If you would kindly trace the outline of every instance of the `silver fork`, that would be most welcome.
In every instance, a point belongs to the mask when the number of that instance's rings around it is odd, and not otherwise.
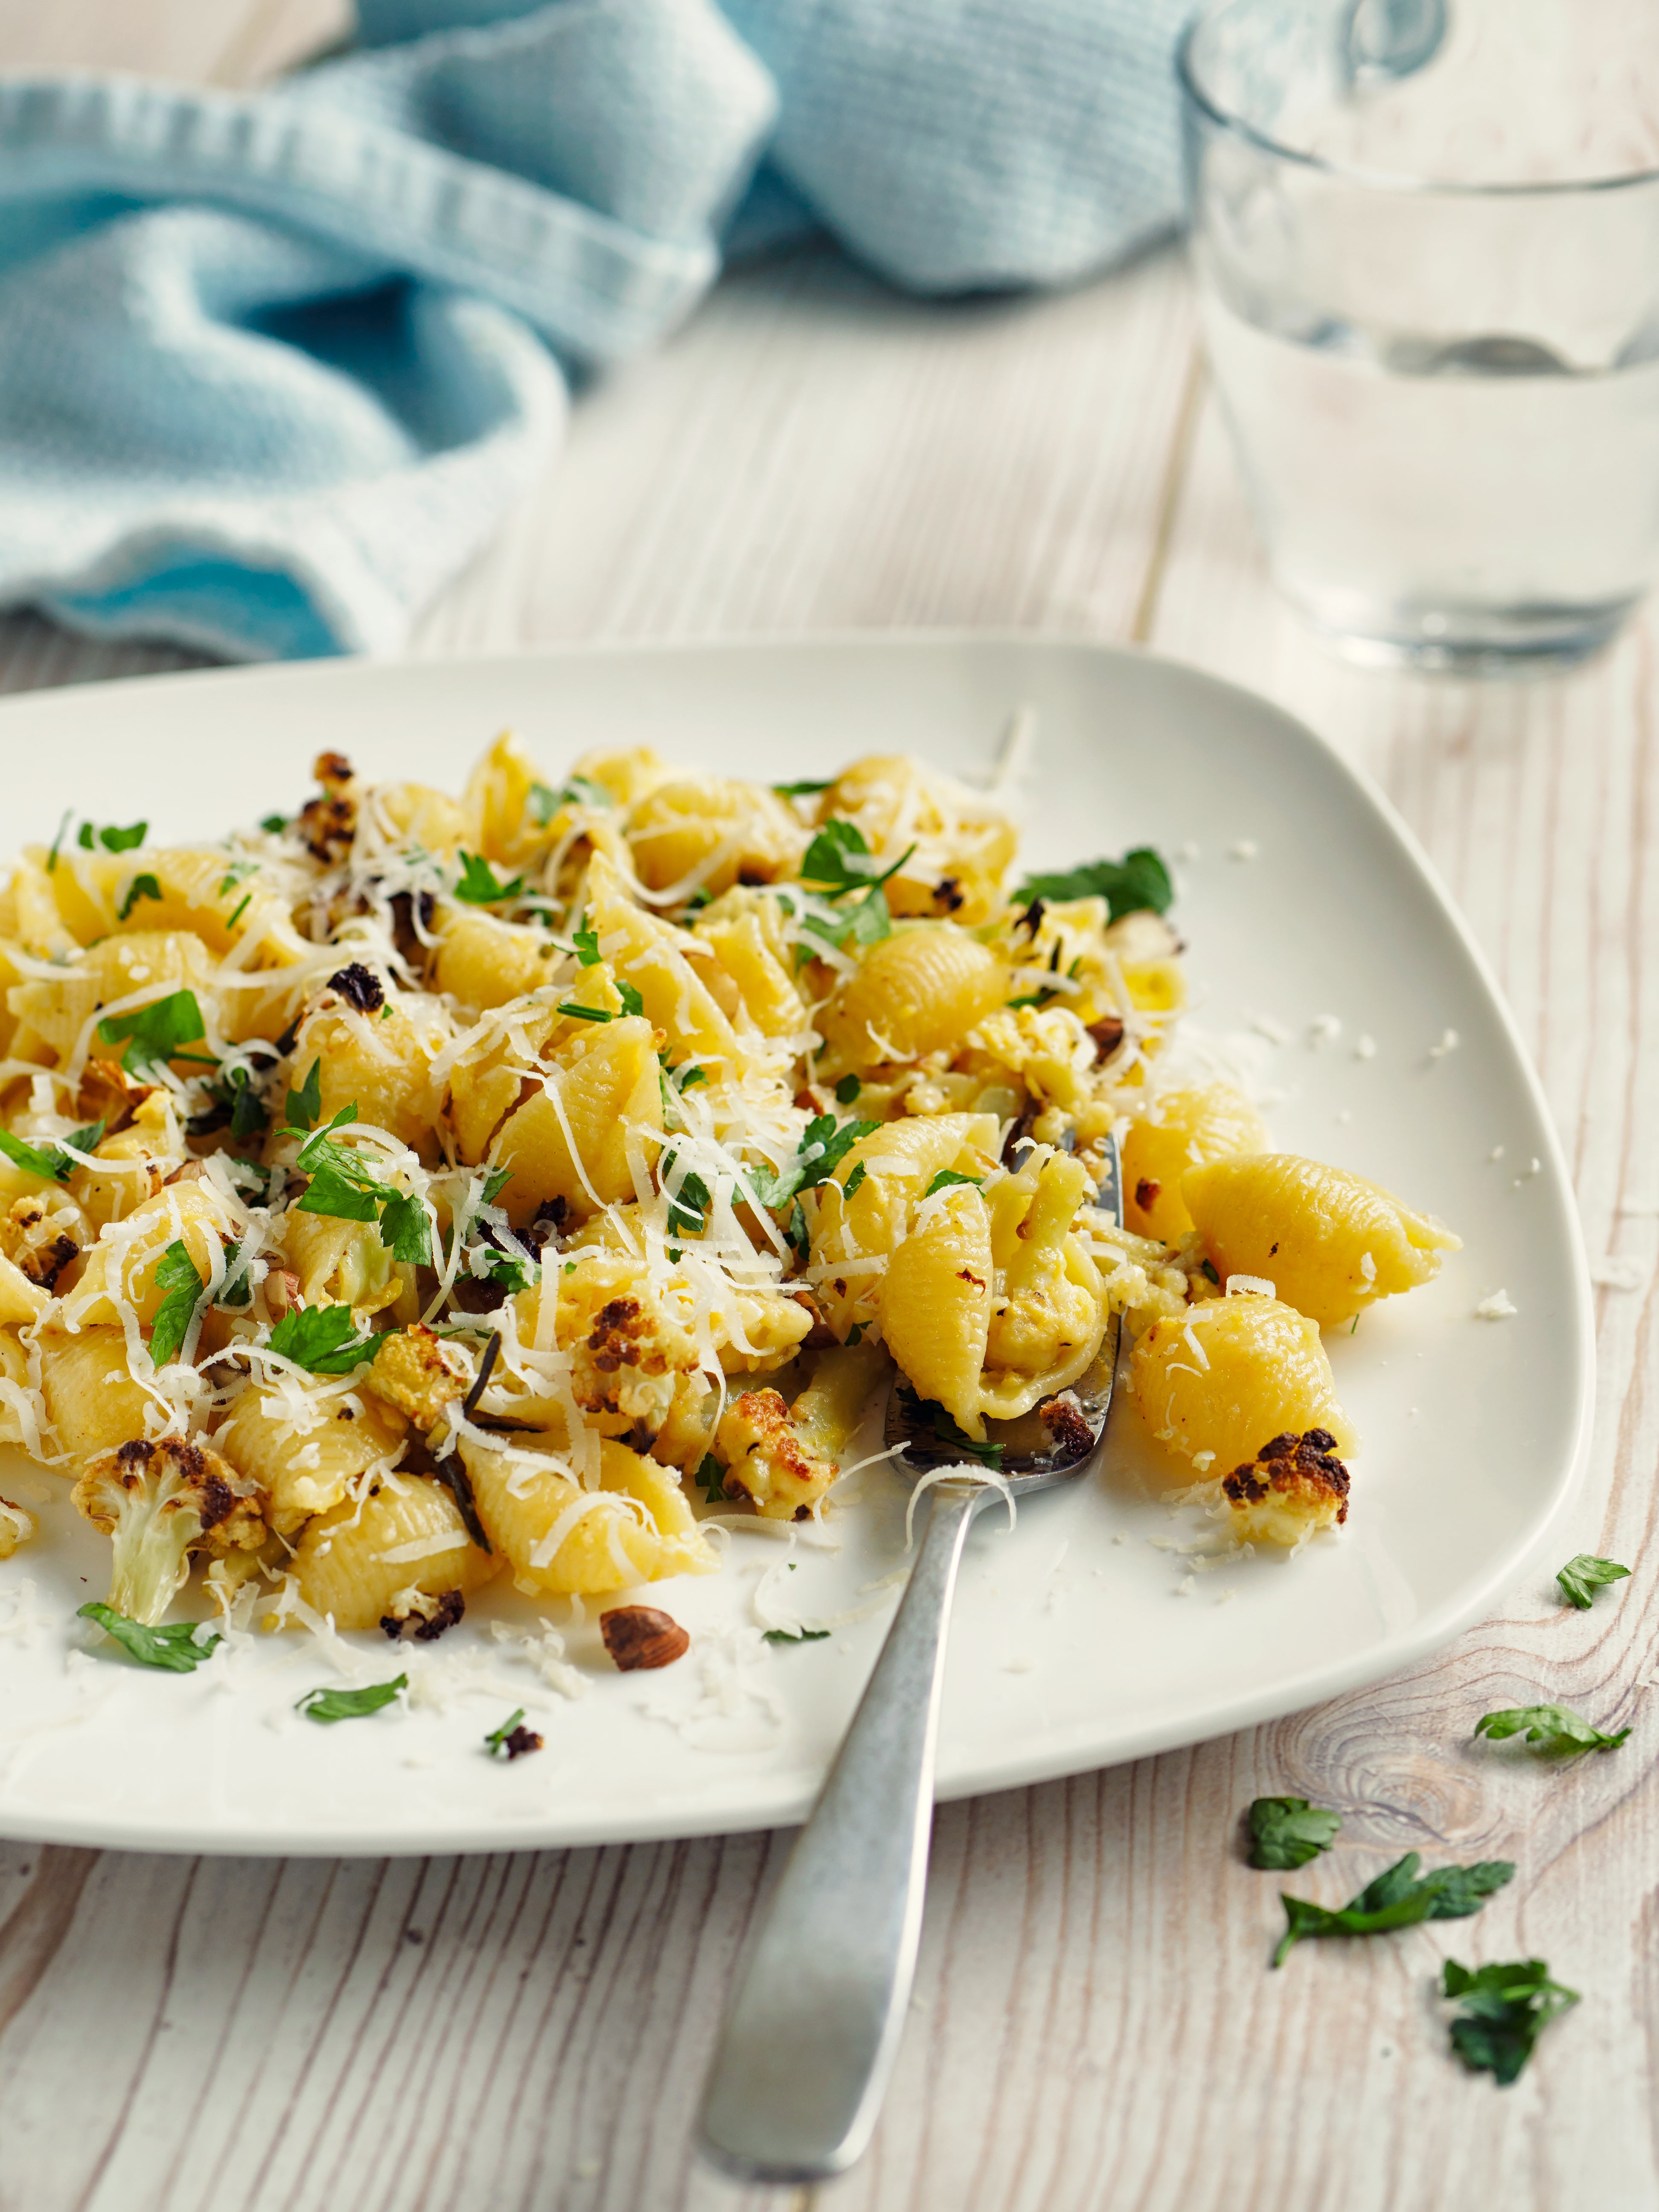
[[[861,2154],[875,2124],[901,2038],[913,1979],[924,1901],[945,1653],[953,1594],[967,1534],[981,1508],[1005,1496],[979,1467],[957,1464],[934,1425],[921,1425],[895,1392],[888,1413],[888,1443],[903,1442],[908,1469],[951,1468],[930,1485],[932,1505],[918,1558],[883,1650],[811,1815],[796,1843],[746,1953],[705,2090],[701,2124],[703,2147],[723,2169],[742,2181],[805,2184],[842,2172]],[[988,1425],[1003,1448],[1002,1475],[1016,1500],[1077,1476],[1091,1461],[1110,1406],[1120,1327],[1113,1316],[1097,1358],[1056,1414]],[[1114,1145],[1097,1203],[1121,1223],[1121,1168]]]

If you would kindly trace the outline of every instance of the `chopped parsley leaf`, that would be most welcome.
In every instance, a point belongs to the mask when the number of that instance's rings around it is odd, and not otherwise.
[[[1277,1969],[1298,1940],[1338,1935],[1370,1936],[1431,1920],[1468,1917],[1480,1909],[1488,1896],[1511,1880],[1516,1870],[1512,1863],[1498,1861],[1443,1868],[1419,1879],[1420,1854],[1410,1851],[1340,1909],[1334,1910],[1280,1893],[1288,1925],[1270,1963]]]
[[[984,1179],[970,1176],[950,1169],[941,1169],[936,1172],[923,1194],[924,1200],[949,1187],[961,1185],[979,1188],[982,1188]]]
[[[155,874],[146,872],[134,877],[118,909],[118,921],[124,923],[130,918],[137,903],[142,899],[160,902],[163,896],[159,882]]]
[[[1576,1755],[1588,1750],[1610,1751],[1621,1746],[1632,1732],[1628,1727],[1612,1735],[1601,1733],[1568,1708],[1552,1703],[1486,1713],[1477,1723],[1474,1735],[1498,1741],[1524,1732],[1526,1743],[1537,1747],[1538,1755]]]
[[[205,1285],[184,1242],[177,1240],[169,1244],[155,1268],[155,1285],[165,1292],[153,1324],[150,1344],[151,1358],[157,1370],[170,1365],[177,1359],[205,1291]]]
[[[666,1234],[676,1237],[702,1234],[712,1198],[706,1182],[695,1173],[688,1172],[683,1176],[677,1189],[667,1193],[669,1202]]]
[[[643,1014],[643,1000],[638,989],[625,980],[617,979],[615,987],[621,1000],[625,1015],[631,1017],[638,1017]]]
[[[775,1172],[754,1169],[747,1170],[750,1185],[760,1204],[769,1207],[781,1207],[801,1190],[825,1182],[857,1141],[883,1126],[874,1121],[854,1120],[837,1125],[832,1115],[809,1120],[794,1161]]]
[[[848,1073],[842,1078],[835,1086],[834,1095],[838,1103],[846,1106],[853,1104],[860,1094],[862,1085],[860,1078],[856,1073]]]
[[[101,1120],[73,1131],[61,1144],[54,1139],[41,1146],[33,1145],[0,1128],[0,1152],[24,1172],[61,1182],[66,1181],[77,1164],[63,1148],[64,1145],[86,1152],[93,1152],[104,1136],[106,1123]]]
[[[228,863],[224,875],[218,884],[216,896],[222,900],[252,874],[258,872],[261,863],[252,860],[239,860]]]
[[[109,1636],[143,1664],[167,1671],[191,1673],[211,1655],[223,1639],[216,1632],[198,1638],[198,1624],[185,1622],[153,1628],[133,1620],[102,1602],[91,1601],[77,1608],[78,1616],[95,1621]]]
[[[914,843],[888,868],[878,871],[866,840],[854,823],[833,818],[821,828],[810,843],[799,872],[800,880],[822,888],[830,897],[836,898],[855,890],[880,886],[898,872],[915,850]]]
[[[120,1065],[131,1074],[179,1059],[216,1066],[218,1062],[208,1056],[184,1052],[180,1048],[205,1037],[205,1025],[194,993],[185,988],[122,1014],[106,1017],[98,1024],[98,1036],[106,1045],[128,1041]]]
[[[849,1201],[866,1179],[867,1172],[866,1163],[861,1160],[855,1164],[842,1188],[842,1196],[843,1202]]]
[[[49,874],[55,872],[60,849],[72,816],[72,810],[66,810],[61,819],[48,854],[46,864],[46,870]]]
[[[591,808],[610,808],[615,804],[611,793],[603,785],[579,774],[572,774],[558,791],[538,781],[532,784],[527,798],[527,811],[538,827],[546,827],[565,805],[579,805]]]
[[[590,926],[577,927],[573,933],[573,939],[580,964],[585,968],[599,964],[602,957],[599,949],[597,928]]]
[[[1453,2046],[1470,2070],[1492,2072],[1497,2086],[1511,2085],[1527,2064],[1543,2027],[1580,2000],[1578,1993],[1551,1979],[1545,1962],[1537,1960],[1492,1964],[1473,1971],[1449,1959],[1443,1964],[1442,1995],[1462,2008],[1449,2028]]]
[[[505,1757],[508,1761],[527,1752],[542,1748],[543,1741],[540,1735],[525,1728],[525,1708],[517,1709],[495,1729],[485,1736],[483,1742],[491,1757]]]
[[[1330,1847],[1341,1825],[1341,1816],[1334,1811],[1312,1806],[1307,1799],[1291,1796],[1271,1796],[1255,1799],[1248,1813],[1251,1844],[1249,1863],[1261,1870],[1286,1870],[1298,1868]]]
[[[810,1255],[810,1233],[800,1202],[798,1197],[793,1202],[784,1231],[785,1238],[793,1252],[799,1264],[805,1265]]]
[[[804,1628],[795,1631],[780,1628],[775,1628],[763,1632],[763,1640],[772,1644],[797,1644],[812,1641],[826,1639],[832,1632],[828,1629],[812,1630]]]
[[[295,1703],[295,1709],[318,1723],[330,1724],[350,1718],[370,1716],[394,1702],[399,1692],[407,1687],[407,1674],[402,1674],[390,1680],[354,1690],[313,1689]]]
[[[1164,914],[1174,900],[1174,885],[1166,866],[1158,853],[1150,848],[1134,848],[1120,860],[1100,860],[1066,871],[1029,877],[1014,896],[1020,901],[1066,902],[1092,896],[1106,898],[1109,919],[1114,921],[1132,912],[1144,909]]]
[[[289,828],[289,818],[278,813],[274,813],[261,818],[259,828],[268,835],[281,835]]]
[[[111,825],[97,830],[91,823],[83,823],[76,841],[82,848],[90,851],[99,845],[110,853],[118,853],[138,848],[143,845],[148,833],[148,822],[142,821],[124,829]]]
[[[291,1308],[273,1328],[267,1349],[314,1374],[343,1375],[373,1359],[380,1342],[375,1335],[358,1335],[351,1306],[337,1304],[303,1309]]]
[[[1578,1554],[1558,1572],[1556,1578],[1568,1602],[1577,1609],[1585,1610],[1591,1607],[1595,1589],[1628,1577],[1630,1570],[1619,1563],[1594,1555]]]
[[[561,1002],[556,1010],[562,1015],[599,1024],[607,1024],[616,1018],[609,1010],[592,1008],[572,1002]]]
[[[428,1217],[418,1199],[411,1194],[394,1194],[384,1201],[380,1216],[380,1231],[383,1244],[389,1249],[394,1261],[430,1267],[433,1263]],[[515,1290],[526,1286],[521,1283],[512,1285]]]
[[[703,1486],[705,1502],[711,1504],[726,1502],[725,1485],[726,1478],[726,1470],[712,1453],[704,1455],[696,1470],[696,1479]]]
[[[708,1078],[706,1069],[699,1066],[688,1064],[671,1072],[681,1093],[699,1085],[708,1086]]]
[[[810,779],[775,784],[770,787],[780,795],[789,799],[817,795],[833,787],[835,779],[816,780]]]
[[[513,1178],[513,1170],[495,1167],[486,1172],[482,1188],[481,1204],[487,1206],[494,1205],[503,1189]]]
[[[462,872],[452,895],[459,902],[477,905],[488,905],[521,896],[526,890],[521,876],[503,883],[496,878],[486,859],[462,849],[459,854]]]
[[[286,1101],[286,1122],[290,1128],[300,1132],[309,1131],[314,1125],[321,1111],[320,1060],[319,1056],[313,1062],[299,1091],[288,1091]]]
[[[895,1385],[902,1413],[913,1432],[924,1445],[930,1443],[944,1456],[952,1455],[963,1460],[971,1458],[993,1469],[1000,1470],[1004,1447],[989,1442],[980,1443],[969,1437],[943,1406],[923,1398],[902,1382]]]

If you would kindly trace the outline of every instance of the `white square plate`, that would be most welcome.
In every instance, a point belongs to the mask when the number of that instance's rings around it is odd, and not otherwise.
[[[1346,1164],[1442,1216],[1465,1240],[1432,1286],[1377,1309],[1330,1345],[1340,1392],[1363,1433],[1348,1527],[1289,1562],[1261,1557],[1195,1576],[1175,1548],[1194,1524],[1164,1502],[1155,1460],[1121,1396],[1101,1469],[1024,1507],[1012,1535],[988,1512],[971,1539],[951,1649],[939,1776],[941,1796],[960,1796],[1116,1762],[1276,1716],[1400,1668],[1484,1614],[1543,1553],[1588,1443],[1593,1358],[1589,1288],[1565,1170],[1539,1088],[1477,950],[1411,839],[1384,804],[1308,731],[1266,702],[1179,665],[1082,643],[951,635],[566,651],[456,663],[343,663],[156,678],[0,703],[9,842],[48,838],[64,807],[117,822],[147,816],[158,838],[210,837],[304,797],[313,755],[331,746],[368,773],[459,786],[476,753],[507,725],[552,769],[586,748],[649,743],[671,757],[769,781],[823,774],[866,751],[912,750],[970,778],[988,769],[1015,707],[1036,709],[1036,750],[1018,799],[1029,862],[1049,866],[1149,842],[1173,859],[1200,1027],[1246,1036],[1261,1060],[1275,1143]],[[491,1625],[535,1626],[534,1605],[489,1592],[422,1664],[441,1703],[322,1729],[293,1715],[301,1692],[338,1677],[309,1637],[272,1638],[187,1677],[150,1673],[90,1644],[75,1607],[103,1589],[108,1548],[68,1510],[64,1484],[9,1453],[0,1486],[46,1504],[41,1536],[0,1568],[0,1834],[96,1845],[245,1853],[427,1853],[686,1835],[793,1822],[805,1813],[885,1632],[902,1563],[902,1486],[881,1468],[833,1524],[836,1551],[740,1534],[720,1576],[660,1586],[660,1601],[693,1632],[691,1654],[659,1674],[622,1676],[553,1604],[584,1692],[563,1697]],[[547,1741],[540,1756],[499,1764],[481,1739],[519,1704]],[[768,1645],[759,1621],[862,1611],[823,1642]],[[361,1680],[390,1677],[408,1650],[362,1637]],[[1501,1287],[1518,1310],[1494,1323],[1474,1309]]]

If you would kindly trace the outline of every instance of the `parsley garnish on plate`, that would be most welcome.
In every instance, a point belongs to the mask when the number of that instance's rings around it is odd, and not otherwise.
[[[490,1757],[503,1757],[509,1761],[544,1747],[544,1741],[541,1735],[525,1726],[525,1709],[518,1708],[497,1729],[486,1735],[483,1741]]]
[[[1577,1992],[1553,1981],[1541,1960],[1495,1963],[1474,1971],[1449,1958],[1443,1966],[1442,1995],[1461,2005],[1460,2014],[1450,2025],[1451,2044],[1470,2070],[1492,2072],[1497,2086],[1510,2086],[1528,2063],[1543,2027],[1581,1999]]]
[[[705,1503],[721,1504],[727,1502],[725,1486],[727,1471],[711,1452],[704,1455],[696,1472],[696,1479],[703,1487]]]
[[[169,1244],[155,1268],[155,1284],[165,1294],[154,1320],[150,1344],[151,1358],[158,1370],[176,1361],[204,1295],[205,1286],[185,1243],[176,1240]]]
[[[121,1065],[127,1073],[135,1073],[178,1060],[216,1067],[218,1063],[212,1056],[186,1052],[180,1048],[205,1037],[205,1024],[193,992],[185,988],[122,1014],[106,1017],[98,1024],[98,1037],[107,1045],[127,1042]]]
[[[1146,910],[1164,914],[1174,900],[1174,885],[1164,861],[1152,848],[1136,848],[1127,853],[1120,861],[1103,859],[1063,872],[1036,874],[1027,878],[1015,896],[1020,901],[1066,902],[1091,896],[1103,896],[1108,902],[1109,920],[1115,921],[1132,911]]]
[[[1589,1750],[1608,1751],[1620,1747],[1632,1732],[1629,1726],[1613,1734],[1604,1734],[1569,1709],[1552,1703],[1489,1712],[1476,1723],[1474,1735],[1498,1741],[1522,1734],[1540,1756],[1559,1755],[1572,1756]]]
[[[829,1629],[813,1630],[804,1628],[797,1630],[774,1628],[763,1632],[763,1640],[772,1644],[796,1644],[828,1638],[831,1632]]]
[[[1420,1854],[1410,1851],[1352,1899],[1347,1905],[1334,1910],[1280,1893],[1288,1925],[1270,1962],[1277,1969],[1300,1939],[1343,1935],[1370,1936],[1432,1920],[1468,1917],[1481,1909],[1488,1896],[1513,1879],[1514,1863],[1498,1861],[1444,1868],[1419,1878]]]
[[[381,1340],[375,1334],[358,1335],[351,1306],[337,1304],[303,1309],[293,1308],[281,1318],[273,1328],[267,1349],[316,1375],[343,1375],[373,1358]]]
[[[106,1633],[143,1664],[167,1671],[190,1673],[211,1656],[223,1638],[216,1632],[199,1635],[199,1624],[185,1622],[158,1627],[148,1626],[133,1620],[104,1603],[93,1601],[77,1608],[78,1616],[95,1621]]]
[[[296,1702],[295,1709],[312,1720],[326,1724],[372,1715],[394,1702],[399,1692],[407,1686],[407,1674],[402,1674],[390,1680],[354,1690],[313,1689]]]
[[[51,1181],[65,1182],[77,1164],[62,1147],[67,1146],[79,1152],[92,1152],[103,1138],[106,1123],[101,1120],[73,1131],[67,1138],[36,1146],[0,1128],[0,1152],[21,1170]]]
[[[1261,1796],[1252,1802],[1248,1817],[1251,1843],[1249,1863],[1261,1870],[1287,1870],[1299,1868],[1331,1846],[1341,1826],[1341,1816],[1334,1811],[1313,1806],[1304,1798],[1287,1796]]]
[[[1594,1555],[1578,1554],[1557,1572],[1556,1579],[1569,1603],[1577,1609],[1587,1610],[1592,1606],[1595,1589],[1628,1577],[1631,1570],[1617,1562]]]

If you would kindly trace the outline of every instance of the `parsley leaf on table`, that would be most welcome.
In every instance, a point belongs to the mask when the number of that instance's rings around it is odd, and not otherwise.
[[[1407,1853],[1342,1907],[1334,1910],[1280,1893],[1288,1925],[1270,1962],[1277,1969],[1297,1942],[1304,1938],[1341,1935],[1370,1936],[1431,1920],[1467,1917],[1479,1911],[1489,1895],[1513,1878],[1514,1863],[1498,1861],[1444,1868],[1419,1878],[1420,1854]]]
[[[1527,2063],[1543,2027],[1579,2000],[1579,1993],[1552,1980],[1541,1960],[1496,1963],[1473,1971],[1449,1959],[1443,1963],[1442,1995],[1462,2004],[1461,2014],[1450,2026],[1452,2045],[1470,2070],[1490,2070],[1498,2086],[1511,2085]]]
[[[1341,1826],[1341,1816],[1334,1811],[1313,1806],[1306,1799],[1292,1796],[1264,1796],[1253,1801],[1248,1815],[1251,1843],[1249,1863],[1261,1870],[1286,1870],[1298,1868],[1330,1848]]]
[[[1523,1733],[1528,1744],[1537,1747],[1538,1755],[1574,1755],[1588,1750],[1611,1750],[1623,1744],[1632,1732],[1628,1727],[1612,1735],[1602,1733],[1569,1709],[1553,1703],[1487,1712],[1478,1721],[1474,1734],[1497,1741]]]
[[[136,1622],[102,1602],[91,1601],[77,1608],[78,1616],[94,1620],[142,1663],[167,1671],[190,1673],[210,1656],[223,1638],[216,1632],[198,1638],[198,1624],[185,1622],[155,1628]]]
[[[1558,1572],[1556,1578],[1568,1602],[1581,1611],[1590,1608],[1596,1588],[1628,1577],[1631,1570],[1617,1562],[1594,1555],[1578,1554]]]
[[[1154,849],[1139,847],[1127,852],[1120,861],[1103,859],[1063,872],[1040,873],[1028,878],[1015,896],[1019,901],[1066,902],[1089,896],[1104,896],[1111,921],[1139,909],[1164,914],[1174,900],[1174,885],[1164,861]]]

